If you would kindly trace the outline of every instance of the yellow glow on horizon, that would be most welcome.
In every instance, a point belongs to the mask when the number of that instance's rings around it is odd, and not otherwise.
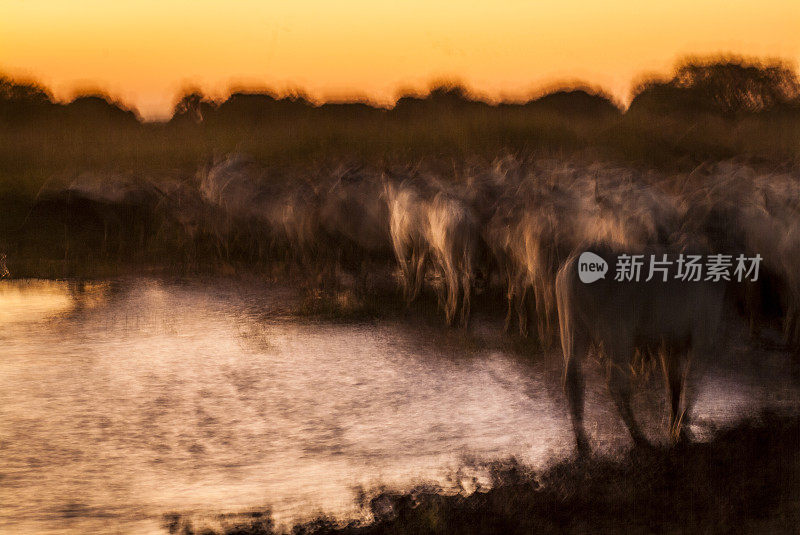
[[[423,88],[433,79],[457,79],[487,98],[521,97],[544,85],[563,80],[581,80],[603,87],[621,100],[626,100],[632,81],[648,72],[666,72],[681,55],[726,53],[800,60],[800,2],[789,0],[742,1],[676,1],[657,4],[616,0],[597,2],[571,0],[507,1],[472,0],[344,1],[299,0],[291,2],[184,0],[74,0],[0,0],[0,72],[38,79],[63,99],[84,87],[100,88],[137,107],[146,118],[167,116],[178,93],[186,86],[198,86],[214,96],[223,96],[231,85],[304,90],[317,99],[364,97],[383,104],[392,102],[400,88]]]

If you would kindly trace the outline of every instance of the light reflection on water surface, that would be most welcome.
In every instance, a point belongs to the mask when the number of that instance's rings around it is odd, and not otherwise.
[[[15,532],[160,531],[162,514],[173,511],[203,514],[270,507],[279,523],[306,519],[320,512],[349,516],[360,515],[354,499],[358,488],[407,487],[423,480],[450,486],[452,474],[465,458],[496,459],[512,456],[538,466],[571,450],[571,437],[559,383],[560,365],[557,355],[527,359],[491,348],[464,350],[437,343],[435,330],[423,335],[405,325],[390,323],[336,324],[294,321],[278,312],[286,299],[283,293],[240,284],[166,283],[150,279],[89,285],[60,282],[1,282],[0,296],[0,530]],[[759,405],[795,402],[796,394],[773,354],[751,370],[710,374],[703,390],[699,418],[725,422]],[[625,447],[626,437],[597,376],[590,383],[588,421],[595,440],[604,448]],[[661,433],[661,392],[643,392],[637,399],[649,433]]]

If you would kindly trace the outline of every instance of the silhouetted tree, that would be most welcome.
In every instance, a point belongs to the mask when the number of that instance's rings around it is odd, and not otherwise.
[[[7,77],[0,75],[0,120],[13,121],[30,119],[39,117],[54,107],[48,92],[37,84],[28,82],[19,82]]]
[[[552,111],[566,115],[593,117],[616,115],[621,114],[620,110],[609,97],[601,93],[592,92],[582,89],[565,89],[552,92],[527,103],[525,107],[529,109]]]
[[[5,101],[39,103],[49,102],[50,98],[47,92],[37,84],[18,82],[4,76],[0,75],[0,100]]]
[[[467,89],[460,84],[441,84],[432,88],[426,96],[406,95],[400,97],[391,111],[393,115],[411,115],[434,112],[447,112],[462,111],[471,107],[487,107],[487,103],[472,99]]]
[[[785,66],[777,64],[762,66],[732,62],[725,62],[700,64],[691,62],[681,65],[674,78],[674,86],[693,90],[725,112],[731,113],[746,112],[758,112],[789,101],[796,97],[800,88],[796,74]]]
[[[279,98],[267,93],[251,92],[235,92],[212,113],[215,120],[227,123],[256,125],[307,112],[313,106],[302,96]]]
[[[209,112],[215,109],[215,103],[200,92],[198,91],[191,91],[183,95],[176,104],[173,110],[173,114],[171,120],[173,122],[179,122],[190,121],[196,123],[201,123]]]
[[[135,113],[119,104],[111,101],[109,98],[103,95],[84,95],[76,98],[71,102],[65,106],[65,116],[70,121],[74,121],[86,124],[95,124],[99,123],[108,124],[134,124],[139,122]]]
[[[361,102],[331,102],[324,104],[317,109],[320,114],[324,116],[342,120],[353,119],[366,119],[383,115],[387,111],[381,108],[377,108],[367,103]]]
[[[741,60],[724,60],[712,61],[690,60],[679,65],[672,79],[668,81],[647,80],[637,88],[629,110],[636,112],[643,110],[660,113],[686,113],[709,112],[730,116],[768,111],[781,106],[790,105],[800,96],[800,84],[796,73],[785,65],[779,63],[765,64],[747,63]]]

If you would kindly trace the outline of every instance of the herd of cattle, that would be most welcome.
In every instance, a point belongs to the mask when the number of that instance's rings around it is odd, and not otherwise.
[[[595,163],[506,157],[486,165],[472,165],[447,173],[425,166],[376,169],[367,167],[311,168],[304,172],[281,173],[240,155],[232,155],[202,168],[190,179],[135,180],[86,174],[70,179],[65,187],[44,189],[27,218],[28,227],[58,213],[67,251],[94,237],[92,249],[106,255],[149,251],[154,243],[176,252],[188,262],[203,257],[289,267],[315,287],[330,288],[346,283],[363,292],[374,273],[395,273],[405,299],[411,303],[426,286],[434,289],[447,323],[467,326],[475,288],[500,290],[507,296],[506,328],[527,337],[530,329],[545,347],[560,337],[566,365],[566,386],[579,449],[589,448],[582,423],[583,398],[580,362],[592,345],[602,348],[615,366],[609,366],[609,388],[635,441],[644,441],[630,410],[630,385],[624,370],[635,351],[660,354],[671,397],[671,430],[677,437],[686,413],[681,407],[688,364],[693,353],[712,350],[725,294],[739,308],[755,334],[765,322],[781,322],[788,346],[800,352],[800,205],[800,177],[789,170],[761,170],[733,161],[701,165],[689,173],[670,174]],[[592,285],[576,283],[576,254],[585,250],[604,252],[611,262],[621,254],[648,252],[761,256],[759,280],[727,285],[665,283],[613,286],[608,279]]]
[[[97,254],[147,251],[154,244],[165,244],[189,261],[204,254],[267,264],[278,260],[297,269],[312,284],[327,286],[347,280],[362,290],[369,276],[391,267],[397,273],[406,300],[413,301],[425,284],[435,289],[447,323],[468,324],[475,286],[501,288],[507,297],[506,327],[527,336],[531,327],[545,343],[557,334],[555,276],[571,254],[592,242],[634,253],[656,245],[674,251],[690,248],[705,253],[762,255],[761,283],[746,285],[738,302],[757,330],[764,312],[782,315],[788,341],[800,348],[800,272],[794,262],[800,257],[800,177],[788,171],[761,172],[740,163],[728,162],[704,165],[687,174],[670,174],[597,164],[507,157],[446,176],[421,167],[385,169],[358,168],[314,169],[288,176],[240,155],[231,155],[199,170],[195,177],[148,180],[84,173],[60,188],[44,189],[27,220],[28,227],[35,226],[41,213],[59,213],[67,242],[73,234],[73,249],[92,241]],[[81,233],[94,227],[93,239]]]

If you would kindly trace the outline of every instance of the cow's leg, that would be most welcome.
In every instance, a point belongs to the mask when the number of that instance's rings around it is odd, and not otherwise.
[[[702,378],[705,373],[709,359],[714,350],[708,343],[701,346],[691,348],[687,354],[681,372],[683,380],[683,408],[678,433],[678,440],[688,442],[691,438],[689,427],[692,417],[692,411],[698,395]]]
[[[763,307],[762,298],[762,289],[753,282],[748,282],[744,288],[745,294],[745,305],[747,312],[749,323],[749,329],[751,338],[756,339],[761,335],[761,328],[759,314]]]
[[[541,332],[540,325],[541,325],[539,313],[541,309],[543,296],[542,297],[540,289],[533,279],[526,280],[526,285],[529,286],[531,297],[531,303],[530,312],[535,322],[536,333],[539,337],[539,341],[541,344]]]
[[[518,288],[518,292],[516,304],[516,310],[520,335],[524,338],[528,338],[529,326],[529,316],[528,312],[530,296],[529,298],[528,288],[525,280],[521,278],[517,281]]]
[[[507,312],[505,322],[505,332],[510,333],[512,329],[514,315],[516,314],[519,333],[523,338],[527,338],[528,334],[528,317],[527,310],[528,290],[524,277],[516,274],[509,274],[508,279],[507,306]]]
[[[632,346],[625,344],[617,348],[609,348],[609,358],[607,374],[607,379],[609,391],[620,414],[630,433],[635,445],[648,447],[649,443],[642,432],[634,417],[631,405],[632,390],[629,365],[633,351]]]
[[[684,359],[679,355],[666,351],[662,351],[661,356],[661,362],[668,394],[670,406],[669,436],[672,443],[678,443],[684,437],[683,433],[683,429],[685,410],[681,409],[684,388],[687,368],[684,364]]]
[[[509,280],[508,282],[507,297],[507,311],[504,323],[504,333],[509,334],[511,330],[512,324],[513,313],[515,306],[515,292],[513,288],[513,282]]]
[[[423,250],[414,254],[414,265],[410,267],[413,269],[413,282],[411,286],[411,290],[409,302],[415,300],[419,294],[425,277],[425,268],[427,260],[427,253]]]
[[[437,306],[438,310],[447,311],[447,304],[448,286],[449,282],[447,274],[446,264],[444,262],[442,255],[437,252],[431,252],[431,270],[434,275],[434,288],[437,299]]]
[[[470,319],[471,309],[471,294],[473,282],[473,276],[470,269],[464,269],[462,275],[462,279],[461,283],[462,287],[461,318],[461,325],[464,329],[468,328]]]
[[[538,314],[539,318],[539,334],[540,342],[544,348],[549,348],[553,337],[553,330],[555,321],[553,317],[553,313],[555,308],[555,298],[552,287],[546,283],[546,281],[539,279],[539,285],[541,297],[539,305],[542,308]]]
[[[591,450],[584,426],[584,405],[585,381],[582,373],[581,364],[588,350],[588,340],[582,334],[572,331],[569,336],[562,337],[562,346],[565,362],[564,387],[568,402],[571,421],[579,454],[584,455],[590,454]]]
[[[393,251],[394,249],[395,258],[399,267],[403,297],[406,303],[409,303],[410,299],[409,298],[411,290],[411,276],[410,262],[407,248],[401,240],[395,237],[397,230],[393,227],[391,228]]]
[[[507,312],[504,325],[504,332],[508,334],[511,332],[514,312],[516,305],[515,301],[517,298],[518,289],[516,275],[512,272],[510,268],[506,267],[505,275],[506,274],[505,278],[507,285]]]
[[[458,273],[453,265],[449,264],[444,270],[446,281],[446,288],[447,288],[445,304],[445,313],[448,327],[453,325],[453,324],[458,307],[461,287]]]

